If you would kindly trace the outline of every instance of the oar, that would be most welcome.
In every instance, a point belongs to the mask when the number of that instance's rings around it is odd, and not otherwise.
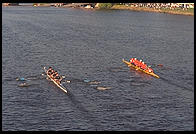
[[[163,64],[157,64],[157,66],[162,67],[163,67]]]
[[[170,67],[166,66],[162,64],[153,64],[152,63],[153,67],[158,67],[164,69],[173,69]]]
[[[64,82],[69,83],[72,81],[68,80],[65,80],[61,82],[66,83]]]
[[[26,79],[22,77],[20,78],[16,78],[17,81],[25,81]]]
[[[61,82],[65,82],[70,83],[72,81],[68,80],[65,80]],[[62,74],[62,78],[65,79],[67,77],[63,75]]]

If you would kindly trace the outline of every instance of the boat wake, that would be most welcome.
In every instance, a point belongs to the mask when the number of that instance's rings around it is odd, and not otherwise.
[[[82,117],[83,117],[88,120],[89,120],[90,124],[91,122],[92,124],[95,128],[96,131],[97,129],[98,128],[102,128],[102,126],[100,126],[100,124],[98,120],[99,119],[95,119],[97,118],[91,113],[93,112],[91,112],[84,107],[81,103],[82,102],[78,101],[74,95],[70,90],[68,93],[68,96],[73,103],[73,106],[77,108],[81,113]]]
[[[180,88],[184,90],[187,90],[192,92],[195,91],[191,89],[184,86],[182,86],[176,83],[172,82],[172,81],[162,77],[159,79],[161,79],[168,83],[169,84],[173,85]]]

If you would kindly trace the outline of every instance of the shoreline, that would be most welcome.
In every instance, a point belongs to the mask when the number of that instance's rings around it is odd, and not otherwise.
[[[171,14],[180,15],[194,16],[194,10],[193,8],[193,12],[188,12],[185,10],[179,10],[173,9],[175,10],[167,9],[156,9],[148,8],[138,7],[134,7],[119,5],[115,5],[110,8],[106,9],[107,10],[129,10],[133,11],[148,12],[163,13]],[[66,5],[59,7],[55,7],[58,8],[74,8],[78,9],[93,10],[103,10],[99,8],[92,8],[76,7],[75,5],[69,4],[67,5]],[[56,6],[52,6],[48,4],[45,4],[37,6],[27,5],[17,5],[20,7],[24,7],[22,6],[27,7],[54,7]],[[13,7],[13,4],[12,6],[8,6],[2,5],[2,7]]]
[[[191,12],[180,11],[168,9],[153,9],[149,8],[135,7],[121,6],[122,5],[118,6],[120,5],[115,5],[109,9],[116,10],[130,10],[134,11],[149,12],[163,13],[174,14],[179,15],[183,15],[194,16],[194,10],[192,14]]]

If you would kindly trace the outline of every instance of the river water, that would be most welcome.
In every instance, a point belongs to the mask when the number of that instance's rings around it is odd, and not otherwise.
[[[65,8],[43,7],[3,7],[2,10],[2,115],[2,130],[41,130],[70,131],[93,130],[102,131],[107,130],[120,131],[133,131],[137,130],[141,131],[164,130],[194,130],[194,24],[194,16],[175,15],[159,13],[142,12],[115,10],[88,10]],[[141,73],[127,67],[122,61],[122,59],[129,60],[132,56],[142,60],[153,68],[155,73],[160,76],[160,79]],[[63,85],[68,89],[68,94],[66,94],[51,82],[47,80],[43,74],[43,66],[47,67],[51,66],[61,74],[66,76]],[[19,87],[25,81],[17,81],[16,78],[26,78],[27,87]],[[160,64],[164,66],[156,66]]]

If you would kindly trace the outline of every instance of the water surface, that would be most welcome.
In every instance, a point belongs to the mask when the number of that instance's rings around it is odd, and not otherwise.
[[[114,10],[104,10],[100,11],[63,8],[43,7],[3,7],[2,12],[2,118],[2,130],[66,130],[70,131],[75,130],[112,130],[116,131],[121,130],[194,130],[194,55],[194,16],[175,15],[158,13],[141,12]],[[43,70],[43,66],[52,66],[61,74],[66,76],[66,80],[70,80],[70,83],[65,82],[64,85],[68,90],[68,94],[66,94],[42,76]],[[122,58],[128,60],[132,57],[136,57],[151,65],[155,73],[159,75],[159,79],[131,70],[122,62]],[[16,77],[35,78],[27,81],[30,85],[29,87],[18,87],[21,81],[16,81]],[[100,90],[96,87],[111,87],[106,90]],[[90,84],[89,81],[95,81],[99,84]],[[156,66],[161,63],[163,67]]]

